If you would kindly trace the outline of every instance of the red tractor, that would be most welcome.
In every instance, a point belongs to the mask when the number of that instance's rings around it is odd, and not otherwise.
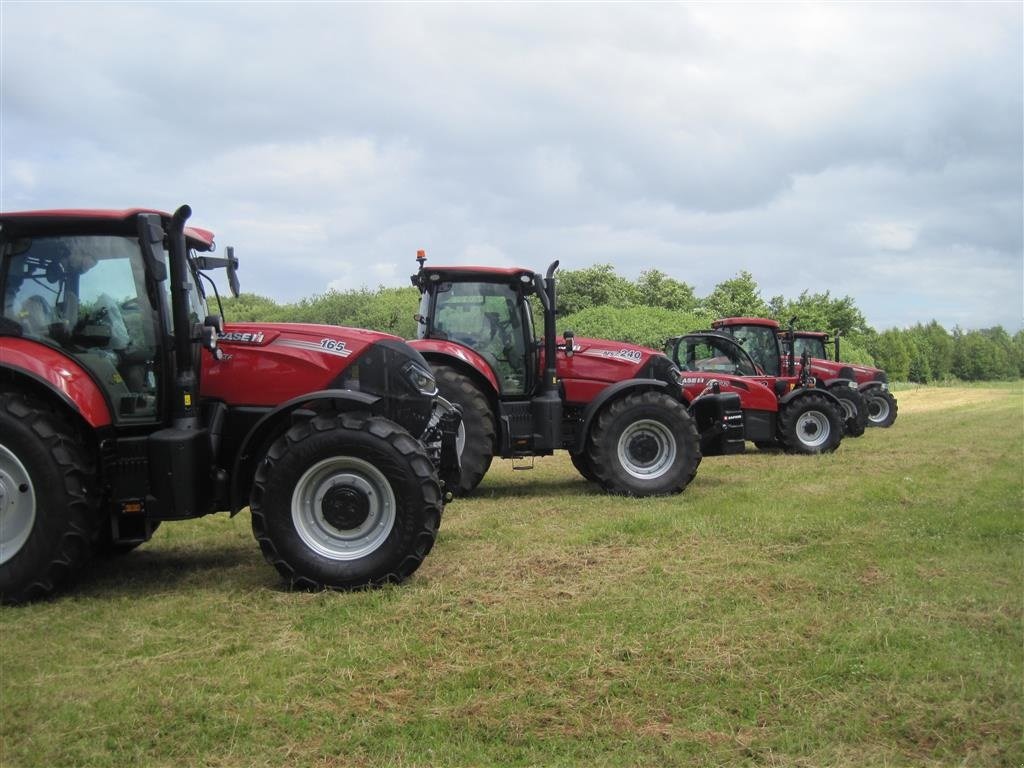
[[[720,332],[702,331],[668,339],[665,352],[682,368],[685,397],[698,397],[709,389],[738,395],[743,413],[744,436],[760,448],[780,446],[790,453],[817,454],[834,451],[843,437],[843,411],[838,398],[828,391],[816,388],[803,366],[799,375],[784,377],[766,375],[734,337]]]
[[[172,215],[150,210],[101,211],[75,210],[0,213],[0,599],[13,604],[49,594],[92,555],[128,550],[147,540],[160,523],[250,506],[253,532],[265,556],[294,588],[349,588],[400,580],[414,572],[434,544],[445,498],[444,483],[458,484],[458,412],[440,396],[425,359],[400,339],[385,334],[328,326],[261,323],[224,326],[220,316],[208,313],[203,281],[207,270],[226,269],[233,293],[237,294],[237,261],[229,247],[226,257],[213,257],[213,233],[185,225],[192,211],[184,205]]]
[[[834,338],[834,356],[830,356],[827,351],[830,344],[829,334],[822,332],[800,331],[781,331],[780,337],[788,349],[794,349],[797,356],[807,353],[810,358],[811,369],[815,376],[826,380],[839,379],[854,380],[866,403],[867,426],[890,427],[896,419],[898,412],[897,401],[889,389],[887,373],[877,368],[840,361],[840,332],[836,331]],[[789,338],[791,333],[793,338],[790,346]]]
[[[712,324],[713,329],[733,336],[748,353],[763,375],[795,381],[798,360],[786,354],[780,336],[780,327],[777,321],[765,318],[736,317],[716,320]],[[843,376],[821,377],[815,375],[809,359],[802,359],[802,375],[812,388],[828,392],[838,399],[842,410],[845,434],[852,437],[858,437],[864,434],[867,420],[867,406],[854,380]]]
[[[528,269],[426,265],[423,251],[418,254],[419,270],[411,279],[421,292],[417,340],[410,342],[432,366],[442,396],[462,407],[463,429],[458,438],[463,476],[457,492],[467,494],[481,482],[494,457],[517,458],[550,455],[557,449],[567,449],[578,472],[610,493],[640,496],[680,493],[692,479],[702,458],[695,418],[717,427],[718,439],[728,444],[725,425],[740,429],[738,409],[731,421],[723,418],[736,403],[732,396],[703,397],[692,416],[681,397],[680,369],[662,353],[625,343],[579,338],[567,331],[562,339],[556,337],[555,261],[543,276]],[[543,342],[535,341],[531,303],[535,301],[543,313]]]

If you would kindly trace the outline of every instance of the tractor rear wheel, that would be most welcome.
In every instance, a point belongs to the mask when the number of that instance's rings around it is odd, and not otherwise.
[[[453,491],[455,496],[465,496],[477,487],[490,467],[494,455],[496,427],[494,415],[487,397],[471,379],[450,366],[436,365],[433,369],[440,395],[449,401],[460,406],[462,411],[462,423],[459,429],[457,445],[461,463],[461,480]]]
[[[845,435],[852,437],[859,437],[864,434],[867,422],[868,409],[864,396],[856,389],[846,385],[837,385],[828,390],[831,394],[835,395],[843,409]]]
[[[598,415],[588,437],[586,450],[590,466],[597,481],[610,493],[631,496],[667,495],[681,492],[694,477],[701,459],[699,438],[695,424],[682,403],[662,392],[646,391],[629,394],[611,403]]]
[[[436,472],[421,443],[394,422],[381,417],[347,413],[318,416],[292,427],[272,444],[256,473],[250,504],[253,531],[265,557],[295,589],[349,589],[402,581],[418,568],[435,543],[442,512],[442,497]]]
[[[898,410],[896,399],[890,392],[876,387],[868,390],[863,393],[867,403],[867,426],[876,427],[890,427],[897,418]]]
[[[840,443],[843,435],[843,419],[840,409],[831,403],[824,395],[812,391],[795,398],[784,406],[779,413],[779,439],[785,449],[790,452],[815,455],[834,451]]]
[[[94,476],[80,437],[72,426],[42,403],[14,393],[0,394],[0,597],[4,603],[18,603],[46,596],[76,572],[89,558],[92,540],[98,524],[98,508],[93,490]]]

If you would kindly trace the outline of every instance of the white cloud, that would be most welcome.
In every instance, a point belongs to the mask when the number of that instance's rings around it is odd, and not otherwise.
[[[950,327],[1021,324],[1024,31],[1020,4],[220,4],[192,4],[186,13],[167,3],[98,4],[5,2],[1,4],[0,201],[5,208],[192,204],[196,220],[238,248],[244,288],[288,301],[333,287],[407,283],[417,248],[425,247],[433,261],[543,267],[557,257],[567,269],[605,261],[630,278],[654,266],[705,293],[743,268],[753,272],[766,296],[822,290],[853,296],[876,326],[935,319]]]

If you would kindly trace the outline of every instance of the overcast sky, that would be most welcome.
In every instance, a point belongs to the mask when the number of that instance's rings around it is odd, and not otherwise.
[[[742,270],[752,272],[765,299],[805,290],[851,296],[878,330],[936,319],[949,329],[1023,325],[1024,26],[1021,4],[638,4],[28,3],[3,0],[1,4],[0,209],[193,206],[193,223],[213,229],[220,247],[235,245],[244,289],[285,301],[337,289],[408,284],[417,248],[426,248],[431,262],[513,265],[543,269],[554,258],[570,270],[606,262],[630,280],[651,267],[692,285],[701,297]]]

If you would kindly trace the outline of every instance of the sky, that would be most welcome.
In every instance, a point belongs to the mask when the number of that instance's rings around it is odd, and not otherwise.
[[[752,273],[765,299],[809,292],[851,297],[876,330],[937,320],[948,329],[1002,326],[1013,333],[1024,324],[1024,9],[1023,3],[309,3],[181,2],[73,3],[0,1],[0,210],[192,206],[192,223],[215,231],[219,250],[235,245],[243,289],[286,302],[328,291],[408,285],[417,249],[426,249],[429,263],[523,266],[541,271],[556,258],[565,270],[607,263],[629,280],[652,268],[693,286],[700,297],[744,270]]]

